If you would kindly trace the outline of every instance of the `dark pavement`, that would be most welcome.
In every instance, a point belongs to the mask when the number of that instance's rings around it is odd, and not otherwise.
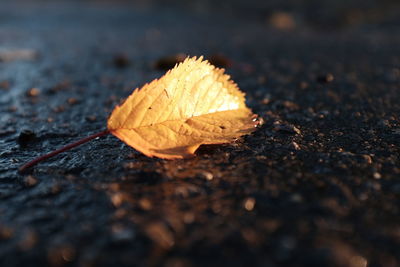
[[[198,1],[3,1],[0,5],[0,266],[319,266],[400,266],[400,4],[396,1]],[[162,75],[179,53],[195,56],[203,55],[219,66],[224,66],[247,96],[248,106],[264,120],[264,125],[255,132],[231,144],[201,147],[193,159],[170,161],[148,158],[111,136],[95,140],[40,164],[23,176],[16,169],[31,159],[104,129],[111,110],[135,88]]]

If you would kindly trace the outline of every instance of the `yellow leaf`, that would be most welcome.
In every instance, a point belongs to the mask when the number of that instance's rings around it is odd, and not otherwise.
[[[241,136],[252,132],[257,124],[251,111],[246,107],[244,95],[228,75],[224,74],[224,69],[219,69],[211,65],[201,57],[197,59],[193,57],[187,59],[168,72],[162,77],[144,85],[141,89],[136,89],[125,101],[122,105],[115,108],[108,121],[108,130],[114,135],[129,145],[146,155],[169,159],[185,158],[193,156],[197,148],[202,144],[217,144],[230,142]]]

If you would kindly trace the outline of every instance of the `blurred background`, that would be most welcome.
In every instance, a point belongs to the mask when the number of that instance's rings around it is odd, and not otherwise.
[[[0,266],[225,266],[399,266],[400,226],[399,208],[400,60],[400,0],[275,0],[217,1],[213,0],[125,1],[87,1],[1,0],[0,7]],[[232,144],[200,149],[196,158],[183,161],[165,161],[147,158],[110,136],[93,142],[40,164],[27,177],[16,174],[19,165],[44,153],[103,129],[111,110],[135,88],[162,75],[187,56],[204,56],[215,65],[225,68],[246,95],[248,106],[266,122],[253,134]]]

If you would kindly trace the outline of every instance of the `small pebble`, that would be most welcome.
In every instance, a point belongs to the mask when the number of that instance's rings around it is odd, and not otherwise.
[[[296,142],[292,142],[290,145],[290,148],[296,150],[300,150],[301,148]]]
[[[321,75],[317,76],[316,80],[318,81],[316,82],[323,83],[329,83],[333,81],[334,80],[334,76],[332,74],[328,73],[329,74]]]
[[[293,134],[301,134],[301,130],[296,127],[292,125],[284,124],[275,123],[275,125],[273,129],[274,131],[286,133]]]
[[[294,110],[299,109],[299,107],[296,103],[289,101],[283,101],[282,104],[284,107],[290,110]]]
[[[269,99],[271,98],[265,97],[259,102],[264,105],[265,105],[269,104],[271,100]]]
[[[65,262],[71,262],[75,259],[75,255],[76,253],[74,248],[70,246],[64,246],[61,250],[61,256]]]
[[[70,105],[74,105],[80,102],[79,101],[79,100],[75,98],[71,98],[73,97],[69,98],[68,97],[67,103]]]
[[[61,192],[61,188],[60,184],[56,183],[52,185],[51,190],[50,189],[51,194],[56,195],[60,193]]]
[[[52,266],[63,266],[68,262],[73,262],[76,256],[76,252],[75,248],[74,248],[68,244],[62,244],[64,245],[59,245],[55,247],[54,246],[49,249],[47,255],[47,259],[51,267]]]
[[[29,97],[36,97],[40,94],[40,90],[37,88],[32,88],[30,89],[26,92],[26,95]]]
[[[120,224],[113,224],[111,228],[112,236],[115,241],[119,241],[119,242],[123,241],[127,241],[133,239],[135,236],[135,232],[132,230]]]
[[[379,172],[375,172],[373,175],[374,179],[381,179],[382,177],[380,173]]]
[[[24,182],[25,186],[30,187],[31,187],[35,186],[38,182],[38,180],[34,177],[31,175],[29,175],[24,178]]]
[[[141,209],[146,210],[151,210],[153,206],[150,200],[146,198],[141,198],[139,201],[139,205]]]
[[[125,201],[125,197],[123,193],[117,192],[115,193],[113,193],[110,197],[111,202],[112,202],[115,207],[120,207],[123,203]]]
[[[349,266],[354,267],[366,267],[368,266],[368,262],[367,259],[359,255],[355,255],[357,256],[352,256],[350,259]]]
[[[18,144],[22,146],[26,146],[27,144],[32,142],[36,139],[36,135],[33,131],[29,130],[23,130],[19,135],[17,140]]]
[[[248,211],[252,211],[254,209],[256,202],[256,200],[252,197],[248,197],[250,198],[246,198],[243,203],[244,208]]]
[[[201,177],[202,177],[207,180],[209,181],[213,180],[213,174],[207,171],[204,171],[200,173]]]
[[[362,157],[367,164],[372,164],[372,157],[369,155],[362,155]]]
[[[175,242],[173,234],[171,232],[164,223],[158,222],[156,223],[152,223],[148,224],[145,230],[149,238],[153,240],[153,242],[164,249],[168,249],[174,246]]]
[[[55,113],[60,113],[65,111],[65,107],[63,105],[60,105],[55,107],[52,109]]]
[[[94,115],[89,115],[91,116],[87,116],[85,117],[86,121],[91,122],[95,122],[97,119],[98,118]]]

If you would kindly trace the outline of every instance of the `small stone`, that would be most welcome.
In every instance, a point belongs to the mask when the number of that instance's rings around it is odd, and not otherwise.
[[[248,211],[252,211],[254,209],[256,202],[255,198],[251,197],[247,198],[246,198],[243,203],[243,207]]]
[[[33,88],[29,89],[26,93],[26,95],[29,97],[38,97],[36,96],[40,95],[40,90],[37,88]]]
[[[116,193],[111,194],[110,199],[114,206],[118,208],[119,207],[124,203],[125,199],[125,195],[123,193],[119,192],[114,192]]]
[[[164,223],[158,222],[156,223],[152,223],[147,226],[145,230],[150,239],[151,239],[159,246],[165,249],[168,249],[174,246],[175,243],[173,234],[171,232],[166,226]]]
[[[363,257],[359,255],[354,255],[356,256],[352,256],[349,261],[349,266],[354,267],[367,267],[368,265],[368,260]]]
[[[31,175],[29,175],[24,178],[24,182],[25,186],[30,187],[31,187],[35,186],[38,182],[38,180],[34,177]]]
[[[207,171],[204,171],[200,173],[201,177],[202,177],[207,180],[209,181],[213,180],[213,174]]]
[[[373,175],[374,179],[381,179],[382,177],[380,173],[379,172],[375,172]]]
[[[74,105],[80,102],[79,101],[79,100],[75,98],[71,98],[73,97],[69,98],[68,97],[67,103],[70,105]]]
[[[296,150],[300,150],[301,148],[296,142],[292,142],[290,145],[290,148]]]
[[[323,83],[329,83],[333,81],[334,80],[334,76],[331,74],[330,73],[326,74],[317,76],[316,80],[318,81],[316,82]]]
[[[299,107],[296,103],[289,101],[283,101],[282,104],[284,107],[290,110],[294,110],[299,109]]]
[[[372,157],[369,155],[362,155],[362,157],[367,164],[372,164]]]
[[[126,227],[121,224],[113,224],[111,228],[112,236],[115,241],[119,241],[119,242],[123,241],[127,241],[133,239],[135,236],[135,232],[132,230]]]
[[[273,130],[279,132],[287,133],[292,134],[301,134],[301,130],[296,127],[292,125],[285,124],[281,124],[278,122],[279,123],[274,123],[274,127]]]
[[[85,117],[86,121],[91,122],[95,122],[97,119],[98,118],[94,115],[89,115],[91,116],[87,116]]]
[[[72,262],[75,258],[76,253],[74,248],[68,245],[61,248],[61,257],[62,257],[64,261],[68,262]]]
[[[261,104],[267,105],[268,104],[269,104],[271,100],[269,99],[271,98],[265,97],[261,100]]]
[[[52,185],[51,190],[50,189],[51,194],[56,195],[60,193],[61,192],[61,188],[60,184],[56,183]]]
[[[23,130],[19,135],[17,141],[21,146],[25,146],[29,143],[35,140],[36,139],[36,135],[33,131],[29,130]]]
[[[55,113],[61,113],[65,111],[65,107],[62,105],[61,105],[54,107],[53,110]]]
[[[63,266],[68,262],[73,262],[76,256],[76,252],[75,248],[74,248],[68,244],[62,244],[64,245],[59,245],[55,247],[54,246],[49,248],[47,255],[47,259],[51,267],[52,266]]]
[[[182,198],[187,198],[192,197],[199,194],[200,192],[199,188],[195,185],[183,185],[175,188],[175,195]]]
[[[141,209],[146,210],[151,210],[153,206],[152,205],[151,201],[149,199],[145,198],[141,198],[139,201],[139,205]]]

